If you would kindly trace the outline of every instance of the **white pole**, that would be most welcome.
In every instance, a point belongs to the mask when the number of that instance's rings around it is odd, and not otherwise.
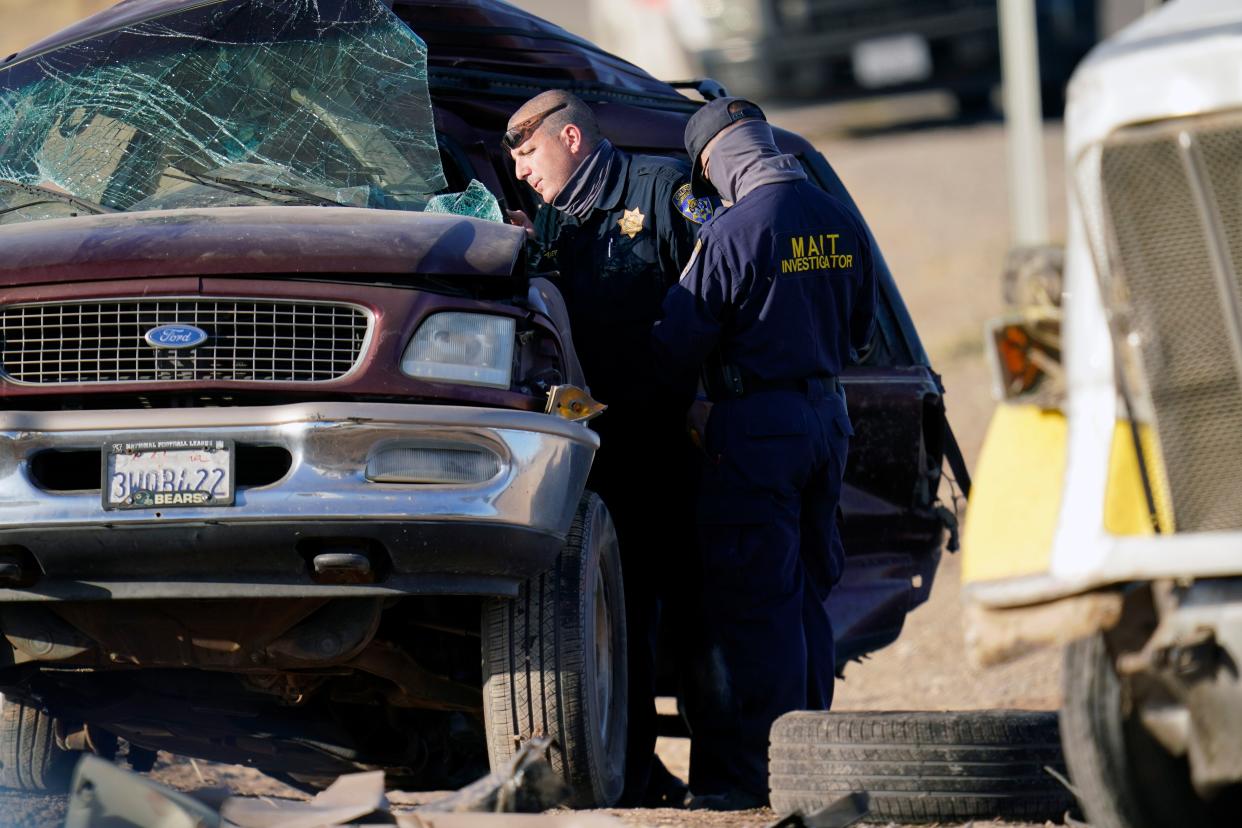
[[[1008,151],[1012,242],[1015,247],[1031,247],[1049,244],[1049,237],[1036,24],[1034,0],[998,0],[1002,55],[1004,103]]]

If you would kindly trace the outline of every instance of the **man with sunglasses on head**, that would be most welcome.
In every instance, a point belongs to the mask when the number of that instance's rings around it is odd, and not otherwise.
[[[522,211],[509,211],[510,220],[526,228],[533,241],[537,269],[559,272],[558,283],[568,307],[574,343],[593,397],[609,407],[593,424],[602,439],[588,485],[602,496],[613,517],[620,543],[627,618],[629,693],[626,782],[622,802],[627,805],[679,805],[684,790],[655,758],[654,668],[659,599],[667,596],[660,583],[678,587],[683,578],[676,568],[692,549],[696,453],[684,429],[684,412],[694,394],[694,385],[656,397],[650,386],[650,329],[659,316],[662,302],[692,252],[699,224],[710,216],[711,204],[691,198],[689,165],[675,159],[624,153],[602,135],[592,110],[573,94],[555,89],[532,98],[512,115],[503,142],[515,165],[515,177],[529,185],[544,202],[532,223]]]

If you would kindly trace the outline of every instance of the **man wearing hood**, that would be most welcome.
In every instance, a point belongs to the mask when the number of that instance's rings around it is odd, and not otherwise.
[[[674,377],[701,371],[710,411],[702,441],[706,456],[697,511],[702,590],[691,670],[694,680],[686,701],[692,736],[690,787],[698,807],[729,809],[767,804],[767,749],[770,726],[778,716],[795,709],[828,709],[833,691],[835,648],[825,602],[845,563],[835,520],[851,427],[838,375],[871,340],[877,287],[869,237],[860,216],[810,182],[796,158],[781,154],[760,107],[740,98],[722,98],[704,105],[687,124],[686,145],[692,164],[695,196],[714,188],[726,207],[703,225],[692,258],[664,303],[664,317],[653,332],[655,364]]]
[[[659,584],[670,582],[670,567],[693,543],[692,511],[696,458],[683,428],[683,413],[693,396],[693,382],[660,398],[652,397],[646,372],[650,362],[650,329],[660,314],[662,299],[691,254],[697,230],[711,208],[691,198],[688,165],[670,158],[626,154],[601,135],[593,111],[568,91],[552,90],[529,100],[510,119],[504,143],[514,161],[516,177],[530,186],[544,203],[532,223],[521,211],[510,211],[510,220],[525,226],[533,241],[539,269],[555,270],[568,308],[574,343],[593,396],[609,408],[593,425],[602,439],[588,485],[605,500],[616,525],[621,553],[627,621],[629,690],[625,804],[679,804],[678,782],[658,763],[651,770],[657,729],[654,701],[654,660]]]

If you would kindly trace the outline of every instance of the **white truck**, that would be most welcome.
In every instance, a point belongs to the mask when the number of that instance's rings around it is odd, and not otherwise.
[[[1242,825],[1242,291],[1242,5],[1235,0],[1180,0],[1164,5],[1095,49],[1070,82],[1065,126],[1070,198],[1063,281],[1045,276],[1017,285],[1018,308],[993,327],[1000,404],[976,471],[964,540],[964,577],[972,651],[982,662],[1002,660],[1042,644],[1066,646],[1061,730],[1072,782],[1093,828]]]

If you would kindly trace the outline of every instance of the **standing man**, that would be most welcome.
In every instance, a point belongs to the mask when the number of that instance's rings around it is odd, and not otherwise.
[[[702,227],[692,259],[664,303],[664,317],[654,330],[655,358],[665,371],[692,373],[703,367],[703,381],[711,406],[703,440],[706,456],[697,509],[699,551],[703,583],[692,668],[696,686],[688,692],[687,711],[691,727],[691,808],[740,809],[767,804],[767,739],[774,719],[794,709],[828,709],[833,693],[834,645],[825,602],[845,563],[835,520],[851,428],[838,376],[871,338],[877,287],[869,239],[859,215],[808,181],[797,159],[780,153],[761,109],[744,99],[724,98],[707,103],[688,121],[686,139],[697,196],[712,185],[727,207]]]
[[[693,544],[692,507],[697,462],[683,427],[684,411],[693,396],[693,384],[658,399],[649,392],[650,330],[660,314],[662,300],[692,252],[698,225],[710,213],[690,196],[689,171],[684,163],[667,158],[626,154],[602,136],[591,108],[569,92],[553,90],[532,98],[511,117],[504,142],[514,162],[516,178],[528,184],[545,202],[532,224],[519,210],[510,213],[511,220],[526,226],[536,245],[542,268],[560,271],[559,286],[566,298],[575,345],[593,397],[608,405],[608,411],[593,424],[602,440],[588,484],[601,495],[613,516],[620,544],[627,616],[629,693],[625,804],[666,804],[680,799],[685,789],[657,762],[653,765],[656,730],[654,661],[659,584],[670,580],[677,555],[684,557]]]

